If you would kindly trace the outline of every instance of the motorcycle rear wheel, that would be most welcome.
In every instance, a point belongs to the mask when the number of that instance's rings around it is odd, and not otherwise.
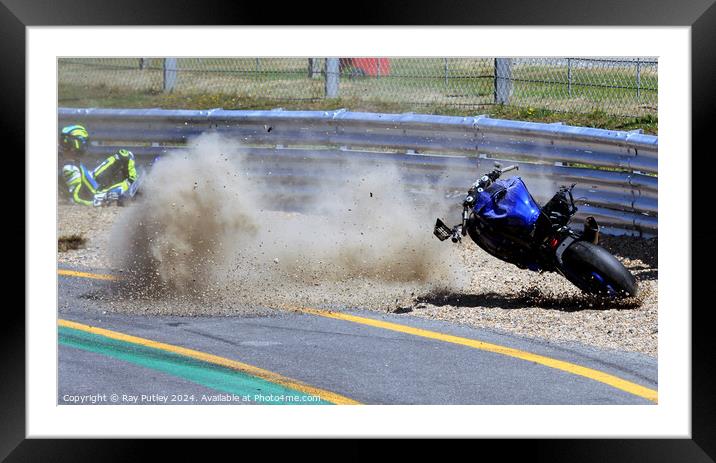
[[[568,280],[583,291],[592,294],[614,298],[636,297],[638,293],[638,285],[633,275],[624,267],[622,263],[604,248],[586,241],[576,241],[567,248],[562,256],[564,275]]]

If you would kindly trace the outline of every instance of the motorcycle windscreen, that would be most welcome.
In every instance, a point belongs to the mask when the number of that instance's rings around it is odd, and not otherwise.
[[[504,180],[498,180],[486,190],[478,194],[474,209],[475,213],[487,221],[531,231],[539,216],[540,208],[534,200],[520,177],[512,177]]]

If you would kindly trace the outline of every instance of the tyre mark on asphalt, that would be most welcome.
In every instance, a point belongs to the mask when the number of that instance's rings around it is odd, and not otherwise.
[[[293,392],[318,397],[325,403],[342,404],[358,404],[359,402],[333,392],[317,388],[264,369],[240,362],[195,350],[151,340],[67,320],[58,320],[60,343],[73,347],[100,353],[173,374],[213,388],[233,393],[243,394],[247,391],[260,390],[264,393],[282,395]]]
[[[315,334],[336,335],[354,338],[375,339],[383,341],[403,343],[408,341],[414,344],[428,344],[432,341],[416,338],[398,338],[393,335],[379,336],[373,333],[367,334],[333,330],[312,329],[282,326],[273,324],[251,322],[249,326],[269,329],[277,331],[300,332],[310,334]],[[213,337],[197,331],[196,334],[204,335],[208,337]],[[193,332],[192,330],[186,329],[184,331]],[[299,315],[305,312],[298,311]],[[224,340],[218,337],[217,340]]]
[[[646,383],[651,384],[657,385],[657,381],[653,378],[632,369],[627,369],[622,365],[612,362],[606,360],[602,358],[584,353],[579,353],[582,357],[592,361],[600,363],[620,372],[630,375],[634,377],[638,378]],[[559,350],[563,352],[570,352],[569,350],[558,346],[548,346]]]

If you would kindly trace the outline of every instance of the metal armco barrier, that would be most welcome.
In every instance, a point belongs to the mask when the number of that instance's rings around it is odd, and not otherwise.
[[[445,187],[446,197],[454,202],[479,175],[493,168],[495,162],[520,165],[519,172],[538,201],[547,201],[560,185],[577,184],[574,192],[579,204],[578,218],[593,214],[606,227],[604,232],[649,237],[657,234],[658,158],[658,137],[638,133],[549,124],[492,119],[486,116],[462,117],[410,114],[385,114],[338,111],[243,111],[227,110],[85,109],[59,108],[59,124],[82,123],[89,129],[92,141],[90,152],[98,156],[111,153],[120,146],[130,148],[140,161],[154,158],[174,149],[180,149],[191,139],[206,132],[217,132],[237,140],[244,148],[247,167],[252,175],[262,176],[294,194],[311,195],[311,186],[328,181],[340,181],[351,174],[340,167],[348,162],[397,164],[407,186],[421,187],[430,182]]]

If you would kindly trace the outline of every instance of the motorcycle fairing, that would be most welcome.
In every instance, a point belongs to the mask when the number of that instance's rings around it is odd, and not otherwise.
[[[532,242],[534,238],[532,234],[541,214],[540,208],[528,191],[520,177],[513,177],[508,179],[496,181],[485,190],[477,194],[476,201],[473,208],[474,220],[471,220],[468,229],[472,239],[486,251],[496,257],[522,268],[538,271],[544,268],[538,263],[539,259]]]
[[[534,249],[527,240],[529,238],[525,236],[519,237],[515,235],[506,233],[503,227],[498,230],[478,216],[473,216],[468,222],[467,230],[472,240],[484,250],[497,258],[515,265],[523,269],[538,271],[542,269]]]
[[[516,176],[503,180],[497,180],[488,188],[477,195],[474,212],[488,222],[497,225],[520,229],[529,233],[533,228],[540,214],[540,208],[531,195],[520,177]]]

